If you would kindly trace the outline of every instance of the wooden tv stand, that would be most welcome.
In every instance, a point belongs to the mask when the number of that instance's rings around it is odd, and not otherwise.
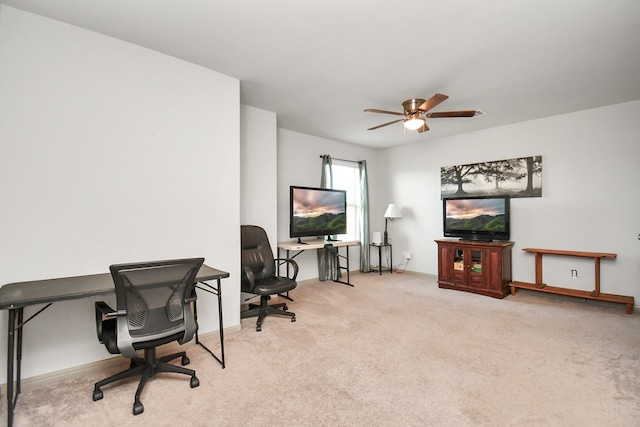
[[[438,247],[438,288],[461,290],[497,298],[503,298],[509,294],[509,284],[511,280],[511,252],[514,242],[490,242],[449,240],[436,240]]]
[[[633,309],[634,301],[634,296],[627,296],[603,293],[600,292],[600,260],[604,258],[616,258],[617,254],[611,253],[589,252],[545,249],[529,248],[524,248],[521,250],[535,254],[535,283],[514,281],[509,284],[511,289],[511,294],[514,295],[519,288],[575,297],[625,304],[627,314],[631,314]],[[571,256],[593,258],[595,265],[595,290],[590,292],[581,290],[549,286],[543,282],[542,273],[542,261],[543,255]]]

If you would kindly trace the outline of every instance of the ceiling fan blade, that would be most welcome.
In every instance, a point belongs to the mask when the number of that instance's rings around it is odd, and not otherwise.
[[[421,127],[417,129],[418,133],[421,133],[429,130],[429,128],[426,124],[426,121]]]
[[[448,99],[448,96],[446,95],[436,93],[435,95],[418,107],[418,109],[424,112],[428,111],[430,110],[444,101]]]
[[[388,125],[403,121],[405,119],[399,119],[394,121],[393,121],[380,125],[367,129],[368,130],[374,130]]]
[[[404,113],[400,112],[396,112],[384,110],[374,109],[366,109],[363,111],[368,112],[379,113],[386,114],[399,115],[404,116]]]
[[[425,117],[432,118],[453,118],[470,117],[474,117],[476,114],[476,110],[467,110],[463,111],[457,111],[441,112],[437,112],[427,113]]]

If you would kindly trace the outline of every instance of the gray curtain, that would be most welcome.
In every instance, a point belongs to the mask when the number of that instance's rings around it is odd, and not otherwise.
[[[369,245],[370,241],[369,208],[368,183],[366,161],[359,161],[359,178],[361,199],[360,202],[360,235],[359,237],[361,250],[360,251],[360,272],[369,272],[370,268],[370,254]]]
[[[326,188],[333,189],[332,166],[332,158],[328,155],[323,155],[322,158],[321,182],[321,188]]]
[[[318,266],[318,276],[320,281],[333,280],[339,280],[341,273],[338,267],[338,262],[335,249],[330,246],[325,246],[325,248],[317,250]],[[321,185],[322,188],[333,188],[332,169],[332,163],[330,155],[323,155],[322,158]]]

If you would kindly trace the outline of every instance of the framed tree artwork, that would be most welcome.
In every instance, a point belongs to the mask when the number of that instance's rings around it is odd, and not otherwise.
[[[441,167],[441,197],[495,196],[500,195],[509,196],[513,198],[524,197],[542,197],[542,155],[462,165]]]

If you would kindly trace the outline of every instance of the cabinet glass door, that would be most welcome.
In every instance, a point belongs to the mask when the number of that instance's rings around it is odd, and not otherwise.
[[[474,273],[482,273],[482,251],[478,250],[472,250],[471,253],[471,272]]]
[[[456,249],[455,251],[454,249],[454,262],[453,266],[455,271],[464,271],[464,251],[460,249]]]

